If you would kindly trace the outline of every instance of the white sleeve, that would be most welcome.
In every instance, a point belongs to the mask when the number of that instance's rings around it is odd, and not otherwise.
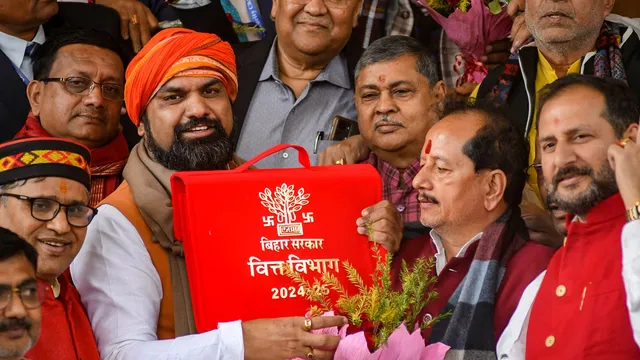
[[[640,220],[636,220],[628,223],[623,227],[622,236],[622,256],[623,260],[622,269],[623,280],[627,296],[627,304],[634,337],[636,344],[640,345]]]
[[[508,324],[499,339],[496,351],[497,359],[501,360],[505,359],[512,360],[524,360],[526,353],[526,341],[530,312],[537,294],[539,290],[546,271],[544,271],[535,279],[529,284],[523,293],[517,307]]]
[[[160,304],[163,295],[160,279],[143,242],[134,226],[114,207],[104,204],[88,229],[85,242],[80,252],[71,265],[71,274],[89,316],[102,360],[232,360],[244,358],[242,326],[240,322],[221,323],[218,329],[206,333],[181,337],[171,340],[157,340],[156,333]]]

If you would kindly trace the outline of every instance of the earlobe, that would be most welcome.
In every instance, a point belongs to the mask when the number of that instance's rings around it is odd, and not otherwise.
[[[27,95],[31,108],[31,110],[35,116],[39,116],[40,112],[41,96],[42,96],[41,91],[42,83],[36,80],[32,80],[27,87]]]
[[[145,133],[144,125],[141,121],[137,128],[137,132],[140,137],[144,137]]]
[[[272,6],[270,14],[270,17],[272,21],[275,21],[276,16],[277,12],[278,4],[278,0],[273,0]]]
[[[356,28],[358,24],[358,22],[361,6],[362,8],[362,0],[358,1],[358,4],[355,10],[352,24],[352,28]],[[273,0],[275,1],[277,0]]]
[[[606,0],[605,3],[605,11],[604,15],[605,17],[611,14],[615,4],[615,0]]]
[[[623,135],[623,139],[630,139],[635,142],[637,143],[638,141],[638,136],[639,126],[638,124],[634,124],[629,126]]]

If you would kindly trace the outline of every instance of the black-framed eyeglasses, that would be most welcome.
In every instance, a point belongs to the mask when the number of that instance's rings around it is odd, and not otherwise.
[[[31,206],[31,214],[33,218],[42,221],[49,221],[55,218],[58,214],[61,208],[65,208],[67,220],[70,225],[76,227],[83,228],[88,226],[98,212],[98,209],[83,205],[66,205],[52,199],[44,198],[33,198],[22,195],[7,193],[1,193],[0,197],[6,196],[29,202]]]
[[[23,305],[27,309],[34,309],[39,308],[44,300],[45,294],[45,289],[43,285],[40,285],[35,279],[32,281],[26,282],[17,287],[13,287],[7,284],[0,284],[0,310],[4,311],[11,302],[13,298],[13,294],[17,293]]]
[[[124,99],[124,87],[121,85],[113,83],[100,83],[96,82],[91,79],[83,77],[69,77],[65,78],[47,78],[40,80],[46,83],[49,82],[62,82],[67,90],[72,93],[82,95],[89,95],[97,85],[101,87],[102,95],[105,99],[117,101],[120,101]]]

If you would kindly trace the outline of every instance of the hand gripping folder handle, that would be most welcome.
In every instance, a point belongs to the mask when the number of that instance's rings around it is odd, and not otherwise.
[[[285,149],[292,148],[298,151],[298,161],[300,165],[309,170],[311,167],[308,153],[302,146],[290,144],[279,144],[265,151],[238,167],[233,171],[238,172],[243,172],[247,170],[261,160],[269,156],[281,151]]]

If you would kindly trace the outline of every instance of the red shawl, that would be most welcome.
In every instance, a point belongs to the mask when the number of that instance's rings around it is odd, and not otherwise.
[[[129,155],[129,151],[127,143],[121,132],[117,137],[102,148],[91,149],[91,197],[88,205],[94,207],[115,190],[121,182],[121,174]],[[52,137],[41,125],[39,119],[30,112],[25,124],[15,138],[28,137]]]
[[[52,288],[49,284],[45,285],[46,289],[45,298],[41,306],[42,314],[42,320],[40,336],[34,347],[29,350],[25,356],[28,359],[38,360],[43,359],[70,360],[101,360],[89,320],[81,302],[79,294],[71,282],[69,273],[65,272],[58,279],[60,286],[60,293],[57,299],[54,297]]]

